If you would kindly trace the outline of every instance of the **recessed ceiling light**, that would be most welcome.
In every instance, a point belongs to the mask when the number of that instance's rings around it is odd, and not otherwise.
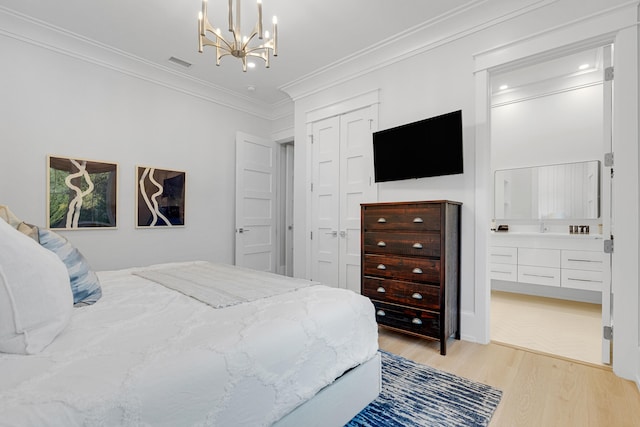
[[[509,86],[505,84],[499,86],[499,90],[505,90],[509,88]]]
[[[256,64],[253,62],[248,62],[247,64],[248,68],[253,68],[251,69],[255,68]]]
[[[590,67],[590,65],[588,64],[583,64],[579,66],[579,70],[584,70]]]
[[[251,85],[247,86],[247,91],[252,92],[256,91],[255,90],[255,86]]]

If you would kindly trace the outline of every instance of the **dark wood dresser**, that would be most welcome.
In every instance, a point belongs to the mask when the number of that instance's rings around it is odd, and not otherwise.
[[[456,339],[460,339],[460,219],[461,203],[449,201],[422,201],[416,202],[361,204],[361,240],[362,262],[361,293],[371,299],[376,309],[376,318],[379,325],[405,333],[440,341],[441,354],[445,356],[447,339],[454,334]]]

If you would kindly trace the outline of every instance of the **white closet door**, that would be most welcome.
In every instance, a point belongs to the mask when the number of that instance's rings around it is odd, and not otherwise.
[[[360,293],[360,203],[375,201],[376,192],[373,180],[371,111],[368,107],[359,110],[317,121],[312,124],[312,245],[312,278],[330,286],[346,288]]]
[[[276,242],[275,238],[276,222],[275,214],[276,200],[275,180],[276,176],[276,167],[275,144],[270,141],[254,136],[238,132],[236,136],[236,231],[235,264],[241,266],[257,270],[275,272],[276,262]]]
[[[339,287],[339,242],[338,238],[339,220],[339,174],[340,130],[338,117],[332,117],[313,124],[312,145],[312,219],[312,279],[329,286]]]
[[[350,289],[356,292],[360,293],[361,238],[360,203],[375,201],[375,195],[372,176],[372,139],[370,114],[368,109],[362,109],[340,116],[340,190],[339,271],[339,287]]]

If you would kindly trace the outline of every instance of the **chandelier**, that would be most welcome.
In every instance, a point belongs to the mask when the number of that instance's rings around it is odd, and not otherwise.
[[[273,16],[273,33],[271,38],[268,31],[263,31],[262,18],[262,0],[257,0],[258,18],[255,26],[249,36],[242,36],[241,29],[241,0],[228,0],[228,30],[231,34],[228,41],[222,34],[220,28],[214,28],[209,22],[207,14],[207,0],[202,0],[202,10],[199,14],[198,24],[199,40],[199,52],[202,53],[204,46],[212,46],[216,48],[216,65],[220,66],[220,59],[224,56],[230,55],[242,60],[243,72],[247,71],[247,57],[257,57],[264,60],[266,69],[270,67],[270,51],[277,57],[277,18]],[[235,1],[235,23],[234,25],[233,6]],[[207,38],[207,32],[211,33],[215,38]]]

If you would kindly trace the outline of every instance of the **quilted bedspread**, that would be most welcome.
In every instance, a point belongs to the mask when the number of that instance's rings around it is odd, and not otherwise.
[[[246,426],[270,425],[308,399],[349,369],[373,357],[377,350],[377,329],[372,305],[369,300],[351,291],[318,285],[217,309],[134,274],[134,269],[98,273],[103,289],[103,297],[94,305],[75,309],[70,325],[39,355],[0,354],[0,426],[82,425],[101,426],[187,426],[191,425]],[[262,274],[244,271],[240,274]],[[191,263],[177,263],[182,267]]]

